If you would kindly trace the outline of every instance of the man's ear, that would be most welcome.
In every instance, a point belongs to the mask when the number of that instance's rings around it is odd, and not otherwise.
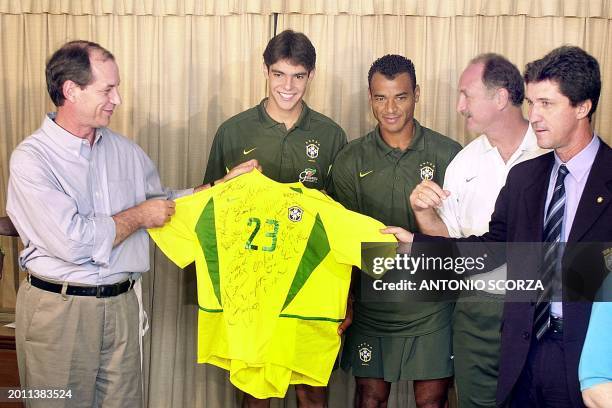
[[[508,90],[505,88],[498,88],[495,92],[495,100],[497,107],[498,105],[499,110],[503,110],[508,104],[510,101],[510,96]]]
[[[420,88],[418,84],[417,84],[414,91],[414,97],[415,103],[418,103],[420,96]]]
[[[591,112],[592,108],[592,100],[588,99],[584,101],[579,103],[576,107],[576,115],[577,119],[583,119],[588,116],[589,112]]]
[[[70,80],[67,80],[63,83],[62,88],[62,93],[64,97],[64,99],[73,103],[76,101],[77,94],[78,90],[81,90],[80,86],[78,85],[74,82]]]
[[[268,78],[269,74],[269,69],[265,63],[265,61],[262,65],[262,71],[264,75],[265,78]]]
[[[308,76],[308,80],[310,81],[314,79],[316,71],[316,68],[314,68],[309,72]]]

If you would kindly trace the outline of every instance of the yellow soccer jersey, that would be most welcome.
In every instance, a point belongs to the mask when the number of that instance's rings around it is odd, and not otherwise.
[[[256,170],[210,189],[176,200],[176,213],[163,228],[149,230],[151,237],[168,257],[181,268],[196,261],[199,312],[198,329],[198,363],[212,363],[229,371],[231,383],[257,398],[284,397],[289,384],[301,383],[316,386],[326,386],[341,342],[336,329],[344,317],[352,265],[360,266],[361,242],[395,242],[393,235],[383,235],[378,231],[385,226],[369,217],[347,210],[321,192],[305,188],[299,184],[283,184],[272,181]]]

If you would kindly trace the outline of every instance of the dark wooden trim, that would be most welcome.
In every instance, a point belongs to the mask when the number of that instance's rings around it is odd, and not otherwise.
[[[13,336],[12,338],[7,336],[0,336],[0,349],[10,350],[14,350],[16,349],[15,344],[15,339]]]

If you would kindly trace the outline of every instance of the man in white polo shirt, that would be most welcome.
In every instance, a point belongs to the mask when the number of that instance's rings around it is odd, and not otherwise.
[[[443,189],[432,181],[425,180],[414,189],[409,198],[420,229],[424,234],[455,237],[463,237],[482,234],[488,231],[489,223],[499,192],[505,183],[508,172],[516,164],[544,153],[538,146],[534,132],[520,110],[524,97],[524,83],[518,68],[502,56],[495,54],[482,54],[473,59],[461,75],[457,111],[464,116],[468,130],[481,135],[460,151],[449,165],[446,172]],[[453,341],[455,380],[460,407],[495,407],[495,396],[497,383],[503,292],[473,292],[461,294],[455,309],[453,321]],[[505,280],[505,265],[492,271],[472,276],[467,279],[487,280]]]

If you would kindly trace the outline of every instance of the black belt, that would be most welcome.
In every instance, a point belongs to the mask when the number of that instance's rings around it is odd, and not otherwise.
[[[555,333],[563,333],[563,319],[564,318],[560,317],[551,316],[550,325],[550,330]]]
[[[81,286],[67,285],[67,288],[65,292],[66,295],[81,296],[93,296],[100,298],[113,297],[124,293],[128,291],[133,287],[134,281],[132,280],[128,280],[114,284],[95,286]],[[29,280],[32,285],[33,286],[46,291],[57,293],[62,293],[63,284],[54,283],[43,280],[32,275],[30,275]]]

